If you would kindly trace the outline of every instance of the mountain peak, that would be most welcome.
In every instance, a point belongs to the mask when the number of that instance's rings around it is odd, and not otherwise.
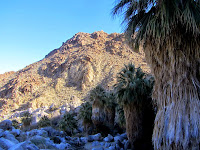
[[[0,117],[4,115],[7,112],[20,110],[30,108],[37,108],[43,106],[49,106],[53,103],[58,105],[69,104],[73,96],[77,97],[80,101],[75,104],[78,105],[83,101],[87,99],[88,92],[93,88],[99,84],[103,85],[105,88],[110,89],[116,82],[116,75],[126,63],[133,62],[136,66],[141,66],[145,71],[149,71],[149,68],[145,62],[143,53],[135,53],[127,46],[124,38],[124,34],[114,33],[108,34],[103,31],[98,31],[90,34],[81,32],[77,33],[70,39],[63,43],[61,47],[52,51],[42,60],[30,65],[19,71],[14,73],[8,77],[4,77],[4,80],[0,80],[0,110]]]

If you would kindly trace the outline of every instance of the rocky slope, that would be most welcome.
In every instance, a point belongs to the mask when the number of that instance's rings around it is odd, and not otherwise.
[[[108,34],[102,31],[91,33],[78,33],[73,37],[65,42],[61,47],[52,51],[43,59],[37,62],[27,66],[23,69],[17,72],[10,72],[0,76],[0,120],[8,118],[10,113],[16,111],[25,110],[30,107],[34,109],[45,106],[49,106],[53,103],[58,106],[65,105],[69,106],[73,105],[75,107],[79,105],[83,100],[87,100],[88,92],[98,84],[102,84],[106,89],[111,89],[116,80],[116,75],[125,64],[132,62],[137,66],[141,66],[143,70],[148,72],[149,68],[144,59],[144,55],[142,52],[138,53],[134,53],[126,44],[123,34],[114,33]]]

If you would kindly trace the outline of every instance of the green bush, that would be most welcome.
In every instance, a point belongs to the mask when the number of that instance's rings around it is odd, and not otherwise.
[[[38,123],[38,126],[39,128],[49,126],[51,125],[51,121],[50,120],[47,116],[43,116]]]
[[[74,131],[74,129],[77,129],[77,120],[73,117],[76,115],[72,114],[71,114],[67,112],[66,114],[65,112],[65,114],[59,123],[59,129],[63,131],[69,135],[73,135]]]
[[[19,122],[16,120],[12,120],[12,126],[16,128],[14,129],[19,129],[20,127]]]
[[[29,126],[31,122],[32,118],[32,113],[31,115],[28,111],[24,113],[21,119],[21,123],[22,122],[24,126]]]

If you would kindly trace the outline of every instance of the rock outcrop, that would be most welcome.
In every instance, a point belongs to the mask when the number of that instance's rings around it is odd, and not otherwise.
[[[126,44],[123,34],[114,33],[108,34],[102,31],[91,33],[78,33],[73,37],[65,42],[60,48],[54,50],[44,57],[46,58],[27,66],[23,69],[17,72],[11,72],[0,76],[0,120],[8,118],[11,111],[16,111],[25,110],[28,108],[36,109],[45,106],[49,106],[53,103],[60,106],[70,104],[77,105],[72,107],[80,105],[82,101],[87,99],[88,92],[98,84],[102,84],[106,89],[111,89],[116,80],[116,75],[125,64],[132,62],[137,66],[141,66],[148,73],[149,69],[144,59],[144,55],[142,52],[138,53],[133,52]]]

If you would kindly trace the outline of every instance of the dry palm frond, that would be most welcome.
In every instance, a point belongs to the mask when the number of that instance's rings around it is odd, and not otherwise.
[[[121,0],[118,5],[114,9],[114,14],[125,12],[125,21],[123,22],[127,24],[126,32],[127,38],[131,46],[136,45],[143,44],[143,46],[146,58],[150,66],[155,78],[155,83],[153,97],[157,103],[158,108],[158,112],[156,117],[153,137],[154,149],[199,149],[200,137],[200,104],[199,100],[200,82],[199,70],[200,50],[200,0],[153,0],[155,1],[147,0],[130,1]],[[134,8],[131,15],[130,10]]]

